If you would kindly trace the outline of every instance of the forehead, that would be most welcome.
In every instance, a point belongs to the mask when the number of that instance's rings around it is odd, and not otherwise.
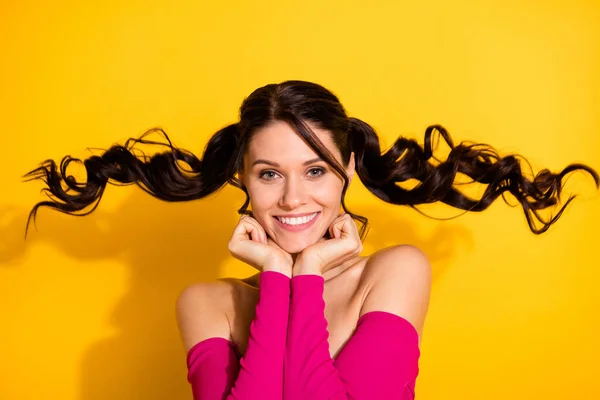
[[[283,161],[299,159],[303,161],[307,158],[317,157],[317,154],[291,126],[285,122],[277,121],[255,132],[248,146],[247,156],[250,161],[257,158],[269,157],[274,160],[277,158]],[[339,152],[334,143],[328,131],[317,128],[313,124],[307,123],[307,124],[320,140],[333,154],[337,156]]]

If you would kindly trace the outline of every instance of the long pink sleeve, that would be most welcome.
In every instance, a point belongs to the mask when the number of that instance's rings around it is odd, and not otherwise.
[[[359,320],[355,331],[334,362],[329,353],[327,322],[325,318],[324,285],[324,277],[317,275],[299,275],[291,278],[291,297],[284,371],[284,396],[285,400],[308,399],[318,400],[343,399],[365,400],[392,399],[405,400],[414,399],[414,387],[419,370],[418,365],[420,355],[417,331],[409,322],[397,315],[381,311],[375,311],[364,314]]]
[[[248,400],[252,399],[281,400],[283,396],[283,363],[285,352],[290,296],[290,278],[283,274],[272,271],[264,271],[260,275],[259,299],[257,304],[255,317],[251,323],[248,344],[244,357],[240,359],[239,351],[233,342],[222,338],[211,338],[201,341],[191,348],[187,355],[188,379],[195,400]]]

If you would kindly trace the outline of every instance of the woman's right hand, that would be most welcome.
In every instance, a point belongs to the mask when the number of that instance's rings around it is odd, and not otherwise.
[[[228,246],[230,252],[233,257],[250,265],[260,271],[274,271],[282,273],[289,277],[293,276],[292,275],[293,260],[291,255],[283,250],[271,239],[267,237],[266,233],[260,224],[251,216],[243,215],[240,219],[233,233]]]

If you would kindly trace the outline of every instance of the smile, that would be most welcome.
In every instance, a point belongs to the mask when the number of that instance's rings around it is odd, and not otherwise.
[[[318,218],[320,212],[317,212],[310,215],[301,217],[291,218],[273,217],[277,221],[277,225],[289,231],[300,231],[308,228],[313,225]]]

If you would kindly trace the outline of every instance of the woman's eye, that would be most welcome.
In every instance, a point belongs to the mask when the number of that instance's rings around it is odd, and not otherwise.
[[[260,172],[259,177],[261,179],[267,180],[267,181],[276,179],[278,174],[274,171],[270,170],[267,170]],[[309,169],[308,173],[309,177],[314,178],[322,176],[325,172],[325,169],[320,167],[315,167],[310,169]]]
[[[276,173],[273,171],[268,170],[260,173],[259,177],[263,179],[270,180],[271,180],[274,178],[275,178]]]
[[[322,168],[311,168],[309,171],[309,175],[312,177],[317,177],[322,176],[325,172],[326,171]]]

